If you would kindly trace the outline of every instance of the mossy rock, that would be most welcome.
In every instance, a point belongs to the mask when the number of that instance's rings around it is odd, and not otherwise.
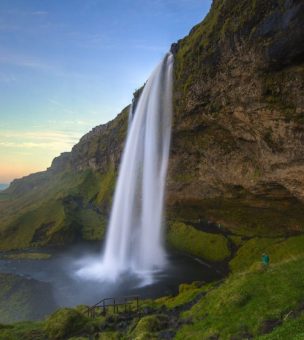
[[[181,222],[170,222],[167,232],[167,240],[169,245],[178,250],[200,258],[210,261],[216,262],[223,261],[230,256],[230,252],[228,242],[224,236],[220,234],[212,234],[200,231],[191,226],[185,224]]]
[[[187,291],[199,288],[205,283],[200,281],[199,281],[195,281],[190,284],[185,284],[187,283],[181,284],[179,286],[179,294],[180,294]]]
[[[150,339],[157,338],[157,333],[162,330],[167,328],[168,326],[168,318],[166,315],[158,314],[156,315],[152,315],[146,316],[140,319],[132,333],[132,338],[137,339]]]
[[[60,309],[51,315],[47,320],[45,324],[45,330],[48,335],[50,339],[64,339],[67,337],[80,335],[84,333],[88,330],[88,319],[83,314],[78,311],[74,309],[68,308]]]
[[[49,284],[20,276],[9,274],[0,274],[0,322],[4,323],[8,323],[27,320],[39,320],[48,314],[57,307],[52,295],[52,290]],[[44,306],[42,310],[42,305]]]
[[[114,332],[107,331],[109,332],[103,332],[99,334],[98,339],[99,340],[118,340],[122,338],[121,334],[118,332],[112,331]]]

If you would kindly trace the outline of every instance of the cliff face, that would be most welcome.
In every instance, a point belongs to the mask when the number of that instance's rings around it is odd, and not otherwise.
[[[290,235],[301,233],[304,227],[304,59],[304,43],[303,39],[304,5],[301,0],[239,0],[214,0],[211,10],[203,22],[194,27],[188,36],[171,46],[175,55],[174,84],[174,125],[168,178],[167,201],[169,219],[194,224],[205,231],[205,219],[213,234],[217,223],[224,225],[226,231],[248,237]],[[103,235],[126,131],[128,107],[109,124],[99,126],[83,137],[70,153],[65,153],[54,160],[52,165],[47,171],[14,181],[1,197],[0,204],[0,249],[24,247],[30,245],[61,244],[81,239],[100,239]],[[181,241],[178,237],[178,229],[183,236],[191,233],[189,228],[175,222],[170,227],[170,234],[176,245]]]
[[[303,25],[304,7],[303,1],[214,1],[210,12],[204,21],[192,29],[188,36],[171,47],[175,55],[175,85],[174,98],[175,116],[168,188],[168,200],[173,214],[186,219],[205,217],[224,223],[228,228],[242,227],[250,234],[259,233],[263,234],[292,232],[303,230],[304,226],[303,204],[304,200],[304,39]]]

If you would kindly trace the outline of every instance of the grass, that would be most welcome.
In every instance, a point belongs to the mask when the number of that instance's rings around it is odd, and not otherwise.
[[[22,339],[27,340],[40,340],[45,339],[45,334],[43,330],[43,323],[41,322],[19,322],[21,323],[16,323],[13,325],[1,325],[0,323],[0,340],[18,340]]]
[[[52,255],[47,253],[36,253],[33,252],[29,253],[22,253],[8,254],[1,256],[0,257],[1,258],[13,260],[45,260],[51,258]]]
[[[25,248],[31,246],[43,246],[49,244],[67,244],[79,239],[90,240],[100,240],[104,236],[105,226],[114,186],[115,173],[111,170],[104,174],[102,174],[89,170],[84,172],[75,174],[67,173],[60,174],[52,180],[52,183],[45,182],[35,195],[30,191],[22,195],[11,202],[8,202],[8,208],[0,218],[0,250],[7,250]]]
[[[167,241],[170,246],[178,250],[206,260],[215,262],[222,261],[226,259],[230,256],[230,252],[227,239],[223,235],[206,233],[198,230],[190,226],[180,222],[173,222],[168,226],[167,237]]]
[[[230,267],[232,271],[237,272],[246,270],[256,263],[261,261],[261,257],[262,253],[266,252],[270,257],[271,263],[279,263],[285,259],[289,259],[296,258],[302,255],[304,251],[303,247],[304,243],[304,236],[285,238],[254,238],[245,242],[243,246],[239,249],[236,255],[230,262]]]
[[[304,258],[303,257],[296,259],[289,259],[271,266],[266,270],[259,267],[255,267],[246,272],[232,275],[220,286],[212,290],[196,304],[191,310],[184,313],[183,317],[192,320],[192,324],[182,327],[177,334],[177,339],[202,339],[213,336],[217,336],[221,339],[228,339],[235,335],[241,338],[249,335],[254,336],[260,335],[265,329],[265,325],[270,321],[283,319],[292,310],[296,309],[304,299],[304,274],[302,269],[304,264]]]

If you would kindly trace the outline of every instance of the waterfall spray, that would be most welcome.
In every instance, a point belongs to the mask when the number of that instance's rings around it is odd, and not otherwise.
[[[147,274],[164,267],[166,263],[166,257],[163,242],[163,215],[164,197],[171,133],[172,105],[172,81],[173,55],[168,53],[149,78],[143,90],[132,116],[129,120],[130,124],[121,163],[105,245],[104,251],[99,265],[89,265],[79,271],[79,275],[85,275],[89,278],[98,278],[106,280],[115,280],[122,274],[126,272],[130,273]]]

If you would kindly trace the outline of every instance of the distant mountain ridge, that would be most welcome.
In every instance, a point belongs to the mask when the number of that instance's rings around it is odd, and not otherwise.
[[[9,184],[5,183],[0,183],[0,191],[4,190],[9,187]]]

